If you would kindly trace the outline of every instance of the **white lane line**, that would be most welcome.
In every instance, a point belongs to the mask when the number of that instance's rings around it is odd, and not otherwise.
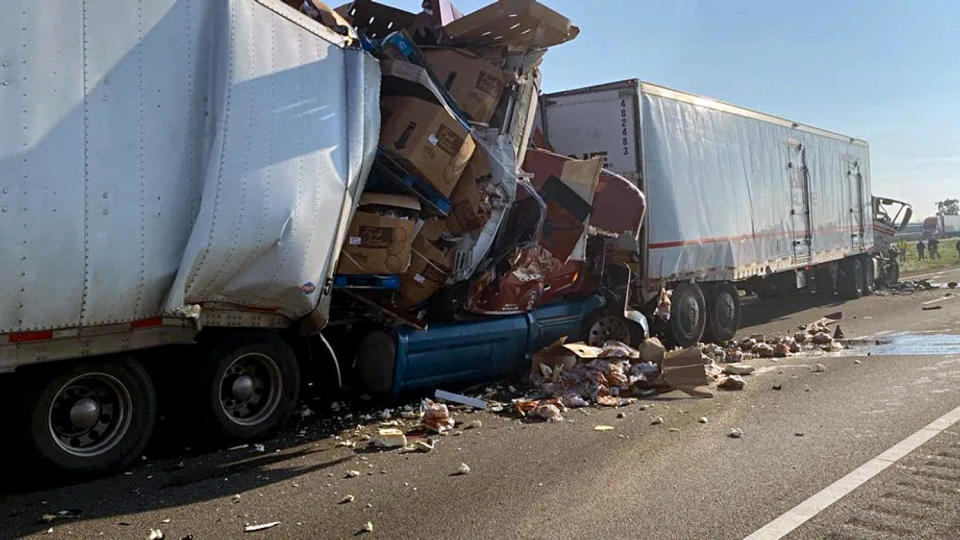
[[[748,536],[745,540],[775,540],[783,537],[807,521],[899,460],[960,420],[960,407],[957,407],[856,469]]]

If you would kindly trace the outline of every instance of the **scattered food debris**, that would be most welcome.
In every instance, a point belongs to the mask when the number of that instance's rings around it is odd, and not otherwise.
[[[708,418],[704,416],[705,417],[700,417],[698,420],[699,423],[704,424],[708,423]]]
[[[455,421],[450,415],[447,405],[436,403],[430,399],[424,398],[421,406],[424,412],[421,422],[426,427],[436,432],[441,433],[451,430],[455,426]]]
[[[675,433],[681,431],[677,428],[669,428],[668,432]]]
[[[481,420],[477,419],[473,419],[468,423],[464,426],[464,429],[478,429],[482,427],[482,423]]]
[[[772,388],[773,390],[778,391],[782,390],[782,385],[780,384],[776,384],[772,386]]]
[[[395,427],[391,427],[387,428],[379,428],[376,435],[373,440],[375,446],[382,448],[392,448],[403,447],[407,445],[407,439],[403,431]]]
[[[657,417],[652,420],[651,425],[657,425],[662,424],[664,423],[664,419],[661,415]]]
[[[731,375],[721,380],[718,384],[718,388],[726,390],[731,390],[738,391],[743,389],[746,385],[745,381],[741,377],[737,375]]]
[[[356,470],[348,470],[346,473],[346,478],[355,478],[359,476],[360,476],[360,472]]]
[[[339,504],[343,504],[350,503],[355,501],[355,496],[351,494],[349,494],[342,497],[338,503]]]
[[[593,428],[595,432],[596,431],[600,432],[611,431],[615,429],[614,427],[615,426],[599,424],[601,425],[597,425]]]
[[[457,474],[461,475],[465,475],[470,473],[471,469],[470,468],[466,463],[461,463],[459,467],[458,468]]]
[[[373,522],[367,521],[363,526],[358,532],[358,534],[370,533],[374,531],[374,527],[372,523]]]
[[[164,536],[163,532],[159,529],[150,529],[150,533],[147,537],[147,540],[163,540]]]
[[[738,428],[734,428],[729,431],[728,436],[728,437],[733,438],[739,438],[743,437],[744,434],[742,430]]]
[[[277,526],[281,524],[280,520],[267,523],[255,525],[249,525],[244,528],[244,532],[256,532],[272,528]]]
[[[731,364],[727,364],[723,366],[723,372],[730,375],[736,375],[740,376],[745,375],[749,375],[756,371],[754,367],[746,364],[738,363],[733,363]]]
[[[821,363],[817,363],[813,365],[812,364],[811,369],[814,373],[818,373],[823,372],[826,370],[825,366]]]

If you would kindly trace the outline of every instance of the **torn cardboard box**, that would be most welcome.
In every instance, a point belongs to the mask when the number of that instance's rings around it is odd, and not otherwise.
[[[342,250],[337,270],[337,274],[398,274],[404,272],[410,266],[411,256],[411,240],[416,222],[415,218],[420,209],[419,201],[412,196],[378,193],[364,193],[351,222],[346,241]]]
[[[397,293],[398,299],[397,303],[400,307],[409,308],[414,306],[427,299],[437,291],[442,288],[452,270],[454,250],[438,240],[445,227],[444,221],[437,219],[424,222],[413,243],[411,263],[408,270],[401,276]]]
[[[381,98],[382,114],[381,145],[401,160],[445,197],[449,197],[474,152],[475,144],[466,127],[453,117],[441,106],[415,97],[388,95]]]
[[[490,206],[486,201],[483,192],[492,179],[488,161],[483,151],[476,151],[471,158],[452,194],[451,199],[452,209],[447,219],[447,227],[450,232],[457,235],[473,232],[482,228],[489,218],[491,210]]]
[[[569,41],[578,35],[579,30],[569,19],[533,0],[500,0],[496,2],[444,25],[443,30],[453,43],[480,46],[501,46],[528,50],[548,47]]]
[[[459,109],[476,122],[488,123],[493,115],[499,101],[506,79],[503,71],[495,65],[464,49],[450,48],[426,48],[421,51],[428,66],[436,78],[454,99]]]

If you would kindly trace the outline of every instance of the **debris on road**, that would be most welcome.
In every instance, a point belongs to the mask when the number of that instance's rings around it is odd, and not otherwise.
[[[782,385],[780,384],[776,384],[772,386],[772,389],[778,391],[782,390]]]
[[[163,540],[164,536],[163,532],[159,529],[152,529],[151,528],[146,540]]]
[[[374,531],[374,527],[371,521],[367,521],[364,525],[358,532],[358,534],[370,533]]]
[[[742,438],[744,434],[742,430],[738,428],[734,428],[729,431],[728,436],[728,437],[733,438]]]
[[[601,425],[597,425],[593,428],[595,432],[596,431],[600,432],[611,431],[615,429],[614,427],[615,426],[599,424]]]
[[[924,305],[926,306],[922,306],[922,310],[925,311],[941,310],[944,307],[940,305]]]
[[[338,503],[339,504],[343,504],[350,503],[355,501],[355,496],[351,494],[348,494],[343,497]]]
[[[708,421],[709,421],[707,417],[700,417],[698,420],[699,423],[704,424],[708,423]]]
[[[347,470],[346,473],[345,477],[348,478],[355,478],[360,476],[360,472],[356,470]]]
[[[407,445],[407,439],[403,431],[394,427],[388,428],[379,428],[376,435],[373,440],[374,445],[381,448],[392,448],[403,447]]]
[[[731,364],[727,364],[723,366],[723,372],[730,375],[737,375],[739,376],[752,374],[755,370],[754,367],[746,364],[738,363]]]
[[[742,390],[746,385],[745,381],[740,376],[736,375],[731,375],[721,380],[718,384],[718,388],[726,390],[730,390],[737,391]]]
[[[272,528],[277,526],[281,524],[280,520],[268,523],[253,525],[249,525],[244,528],[244,532],[250,533],[251,532],[256,532]]]
[[[811,369],[814,373],[818,373],[823,372],[826,370],[825,366],[821,363],[817,363],[813,365],[812,364]]]
[[[486,409],[487,403],[485,400],[471,397],[465,395],[453,393],[437,389],[435,392],[435,398],[460,404],[479,409]]]
[[[452,418],[446,405],[437,403],[425,397],[422,403],[422,408],[424,412],[421,422],[426,427],[438,433],[442,433],[450,430],[454,427],[455,423],[454,419]]]
[[[470,473],[471,472],[471,468],[465,463],[461,463],[459,467],[458,466],[457,474],[460,475],[465,475]]]
[[[651,425],[659,425],[664,423],[664,419],[662,416],[658,416],[652,420]]]
[[[559,404],[559,400],[557,400],[558,404],[548,403],[539,405],[528,414],[529,417],[540,418],[549,422],[562,422],[563,420]]]

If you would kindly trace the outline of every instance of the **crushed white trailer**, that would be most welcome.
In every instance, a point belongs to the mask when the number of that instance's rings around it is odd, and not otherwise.
[[[290,327],[298,320],[324,323],[337,253],[376,148],[379,131],[379,66],[374,58],[344,38],[276,0],[61,2],[54,10],[30,0],[13,0],[0,22],[0,118],[0,252],[0,371],[13,372],[29,390],[23,437],[32,455],[66,472],[101,472],[121,467],[138,456],[152,429],[155,407],[151,380],[137,361],[123,352],[172,343],[192,343],[203,327],[244,327],[244,333],[221,332],[203,349],[207,355],[184,385],[202,387],[210,397],[197,415],[233,437],[251,438],[280,424],[292,411],[299,385]],[[85,357],[90,362],[48,363],[53,360]]]

